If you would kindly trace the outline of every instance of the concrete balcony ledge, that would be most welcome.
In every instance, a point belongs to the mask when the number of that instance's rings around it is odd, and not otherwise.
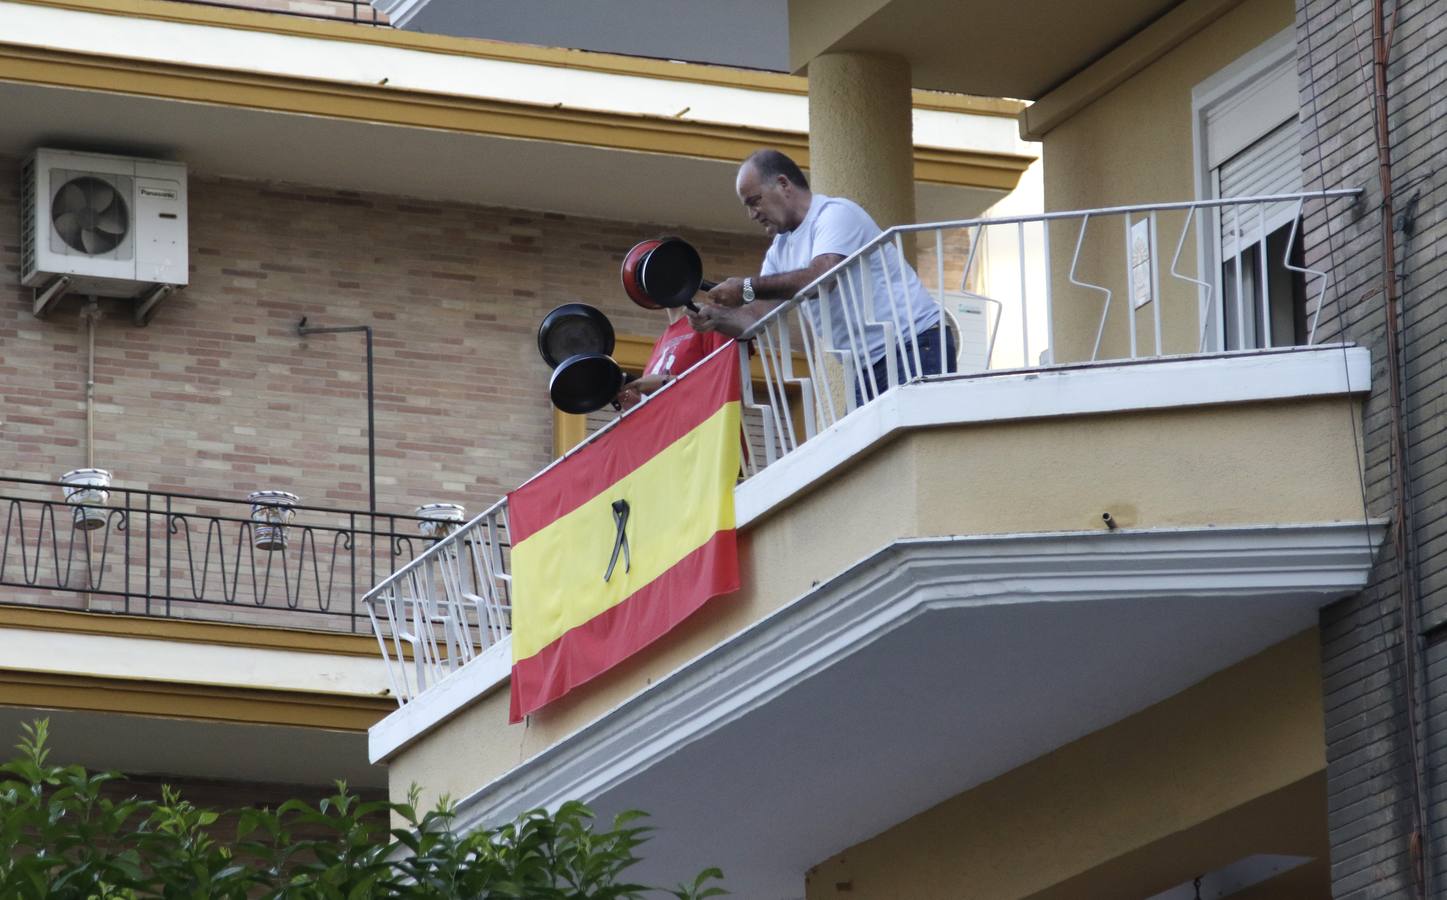
[[[740,528],[803,493],[874,447],[911,430],[1015,421],[1364,394],[1370,387],[1370,354],[1364,348],[1338,344],[1209,355],[1172,357],[1063,366],[1011,372],[931,378],[888,393],[836,423],[830,429],[742,484],[736,493],[736,511]]]
[[[362,763],[367,731],[390,707],[384,663],[375,654],[375,640],[364,636],[19,606],[0,606],[0,734],[18,735],[21,724],[40,716],[50,719],[57,747],[64,747],[69,762],[132,773],[211,779],[248,779],[323,784],[340,777],[357,787],[380,787],[386,775]]]
[[[868,404],[738,487],[735,497],[738,526],[745,535],[761,520],[781,510],[896,439],[915,432],[1030,420],[1047,420],[1360,395],[1370,388],[1370,353],[1359,347],[1332,345],[1229,354],[1055,367],[1046,369],[932,379],[902,387]],[[370,731],[370,755],[374,763],[385,761],[450,718],[508,683],[511,646],[505,640],[393,713]],[[1091,508],[1074,524],[1079,528],[1103,529],[1101,515],[1112,510]],[[1129,504],[1115,505],[1112,517],[1125,526],[1134,523],[1140,514]],[[898,477],[881,480],[887,491],[897,494]],[[1350,437],[1342,433],[1343,447],[1351,447]],[[983,531],[996,530],[981,522]]]
[[[666,868],[664,859],[723,864],[735,894],[792,897],[800,871],[928,806],[929,798],[959,792],[1161,700],[1315,624],[1318,608],[1364,585],[1383,526],[1364,515],[1360,493],[1360,404],[1370,386],[1370,356],[1359,347],[1331,346],[949,377],[903,386],[848,416],[737,487],[743,588],[707,606],[665,639],[519,726],[507,726],[508,645],[501,643],[390,715],[369,733],[372,759],[387,764],[394,793],[416,782],[428,797],[460,797],[463,824],[493,823],[530,807],[582,798],[606,814],[634,806],[652,813],[661,835],[650,845],[649,879],[665,884],[687,873]],[[779,826],[758,829],[761,814]]]

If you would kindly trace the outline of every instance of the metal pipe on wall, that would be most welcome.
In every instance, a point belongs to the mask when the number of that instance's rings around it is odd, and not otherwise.
[[[85,468],[94,468],[95,369],[95,334],[96,320],[101,316],[96,296],[91,296],[80,312],[80,317],[85,323],[87,335],[87,365],[85,395]]]
[[[366,325],[322,327],[307,325],[308,317],[302,317],[297,326],[298,335],[304,337],[316,334],[330,334],[363,332],[365,337],[367,395],[368,445],[369,495],[369,511],[373,514],[377,512],[376,493],[376,458],[374,404],[374,373],[373,328]]]
[[[1373,77],[1375,116],[1374,126],[1381,199],[1381,253],[1386,326],[1385,335],[1390,423],[1389,444],[1393,506],[1393,548],[1396,559],[1403,645],[1407,729],[1412,780],[1413,826],[1409,849],[1415,893],[1419,900],[1428,896],[1430,876],[1430,820],[1419,731],[1424,717],[1418,718],[1421,701],[1418,679],[1423,668],[1418,618],[1415,563],[1411,537],[1408,443],[1405,422],[1404,372],[1400,352],[1399,282],[1397,275],[1390,123],[1388,112],[1388,69],[1401,0],[1394,4],[1391,29],[1387,28],[1384,0],[1372,0]]]

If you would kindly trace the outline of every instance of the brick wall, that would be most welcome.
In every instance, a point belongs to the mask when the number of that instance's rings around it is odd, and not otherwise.
[[[133,327],[118,301],[105,301],[96,339],[95,462],[128,487],[239,497],[260,488],[290,490],[310,504],[366,509],[368,497],[364,346],[361,334],[297,337],[296,324],[303,315],[316,325],[371,325],[375,328],[378,509],[406,513],[426,501],[460,502],[475,513],[550,461],[552,421],[546,388],[550,372],[537,355],[535,329],[548,308],[578,298],[604,308],[620,333],[654,335],[666,324],[662,314],[638,310],[622,295],[616,275],[622,256],[636,240],[661,233],[652,225],[210,178],[193,178],[190,187],[191,286],[166,301],[149,327]],[[51,479],[84,463],[85,342],[74,297],[44,322],[30,316],[30,290],[18,287],[18,159],[0,159],[0,171],[11,173],[0,193],[0,474]],[[766,242],[761,236],[684,231],[700,249],[710,275],[755,270]]]
[[[1447,522],[1442,501],[1447,490],[1447,436],[1440,414],[1444,393],[1444,277],[1439,245],[1446,236],[1436,169],[1444,144],[1442,74],[1447,55],[1442,38],[1442,3],[1402,2],[1389,83],[1388,106],[1392,146],[1395,205],[1399,215],[1417,198],[1411,235],[1396,222],[1407,411],[1411,527],[1408,541],[1419,569],[1422,617],[1410,625],[1414,634],[1447,618]],[[1380,257],[1381,195],[1373,130],[1370,1],[1298,0],[1297,35],[1303,123],[1302,162],[1308,188],[1362,187],[1367,191],[1359,209],[1329,221],[1318,214],[1307,221],[1310,263],[1335,272],[1338,302],[1322,312],[1325,339],[1343,337],[1371,348],[1374,382],[1361,433],[1365,454],[1364,508],[1378,516],[1391,516],[1384,298]],[[1327,608],[1321,615],[1333,888],[1336,898],[1405,897],[1411,889],[1412,770],[1409,751],[1404,649],[1397,586],[1397,561],[1389,538],[1365,593]],[[1442,755],[1447,746],[1446,644],[1427,649],[1425,687],[1427,722],[1422,732],[1427,784],[1433,797],[1435,893],[1447,885],[1447,828],[1443,828]]]

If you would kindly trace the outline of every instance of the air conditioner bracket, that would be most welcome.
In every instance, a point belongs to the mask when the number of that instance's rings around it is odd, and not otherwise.
[[[139,297],[133,311],[133,324],[144,327],[149,323],[160,304],[172,293],[178,288],[174,285],[164,284],[159,284]]]
[[[33,299],[32,312],[35,317],[42,319],[53,309],[55,305],[65,294],[72,281],[71,277],[67,275],[61,275],[52,280],[42,288],[36,288],[32,290]]]

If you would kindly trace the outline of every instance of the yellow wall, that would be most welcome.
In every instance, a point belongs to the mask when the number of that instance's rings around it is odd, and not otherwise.
[[[1050,131],[1043,138],[1045,209],[1066,210],[1194,199],[1196,191],[1192,144],[1191,91],[1197,84],[1295,22],[1291,0],[1254,0],[1237,6],[1149,66]],[[1066,279],[1079,230],[1079,222],[1055,224],[1051,233],[1056,362],[1089,359],[1100,318],[1102,295],[1070,285]],[[1118,358],[1128,352],[1128,321],[1125,314],[1123,220],[1113,217],[1092,222],[1082,249],[1078,279],[1116,287],[1100,358]],[[1166,275],[1183,222],[1182,216],[1163,218],[1160,236],[1163,333],[1164,353],[1193,352],[1199,340],[1197,290]],[[1192,230],[1178,270],[1196,276],[1195,234]],[[1152,311],[1149,304],[1136,313],[1140,336],[1153,334]],[[1153,352],[1152,338],[1145,336],[1141,352]]]
[[[810,177],[813,189],[825,194],[848,197],[861,205],[883,227],[916,222],[909,63],[901,57],[883,54],[835,52],[822,55],[811,61],[809,115]]]
[[[742,589],[700,611],[675,633],[518,726],[507,726],[507,690],[497,691],[462,712],[389,760],[391,789],[400,797],[413,782],[422,787],[425,803],[444,793],[459,799],[603,714],[649,684],[859,560],[903,537],[1102,529],[1101,514],[1108,510],[1123,527],[1295,523],[1359,519],[1359,460],[1346,432],[1360,411],[1355,401],[1322,400],[1040,420],[915,432],[884,446],[851,469],[748,528],[740,536]],[[869,527],[840,528],[838,523],[858,521],[867,509]]]
[[[1325,766],[1318,634],[1312,628],[1127,719],[1089,735],[939,805],[821,863],[808,874],[807,900],[890,898],[982,898],[1147,896],[1255,853],[1325,856]],[[1311,886],[1297,897],[1325,896]]]

